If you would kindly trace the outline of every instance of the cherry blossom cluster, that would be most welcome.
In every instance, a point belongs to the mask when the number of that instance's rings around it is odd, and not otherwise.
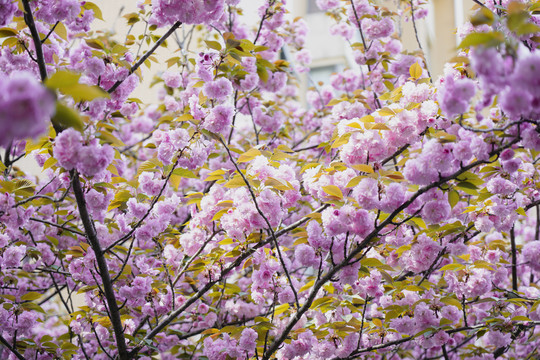
[[[419,43],[417,52],[406,51],[400,37],[402,23],[413,25],[428,14],[425,0],[412,0],[391,8],[373,0],[316,0],[317,7],[333,21],[328,31],[351,46],[352,65],[318,85],[309,79],[310,52],[305,47],[309,29],[305,20],[293,17],[285,0],[264,0],[257,10],[258,24],[251,26],[238,0],[140,0],[121,21],[147,28],[140,38],[130,33],[120,37],[92,30],[92,20],[102,18],[100,8],[90,1],[0,0],[0,76],[1,178],[0,185],[0,357],[8,359],[153,359],[277,359],[282,360],[446,358],[455,359],[535,358],[540,320],[540,219],[539,163],[540,65],[538,4],[525,1],[477,1],[470,21],[457,30],[461,40],[457,55],[439,77],[432,77]],[[171,51],[167,69],[152,79],[157,102],[137,98],[134,92],[144,76],[153,76],[154,51]],[[18,161],[35,158],[41,173],[34,175]],[[304,95],[302,76],[311,86]]]

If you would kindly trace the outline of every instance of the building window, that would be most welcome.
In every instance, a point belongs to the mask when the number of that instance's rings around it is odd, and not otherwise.
[[[332,74],[338,72],[340,66],[336,64],[324,66],[315,67],[311,68],[309,75],[310,80],[308,86],[313,86],[320,87],[319,82],[326,84],[328,84]]]
[[[308,15],[309,13],[313,13],[322,12],[316,4],[316,0],[308,0],[308,4],[307,11]]]

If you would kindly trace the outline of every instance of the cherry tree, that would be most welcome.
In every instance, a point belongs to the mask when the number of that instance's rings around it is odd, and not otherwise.
[[[0,357],[8,359],[297,359],[522,359],[538,357],[540,314],[540,170],[540,1],[473,0],[474,14],[458,32],[461,43],[439,79],[431,77],[419,40],[416,53],[403,50],[398,28],[401,21],[416,22],[427,15],[426,0],[400,0],[391,9],[374,0],[317,0],[317,5],[334,21],[329,32],[344,39],[354,55],[355,67],[332,75],[328,82],[301,93],[300,80],[309,71],[310,53],[303,47],[308,29],[304,20],[290,16],[284,0],[265,0],[258,10],[258,25],[249,27],[238,0],[139,0],[122,20],[130,26],[144,24],[144,34],[128,33],[121,41],[109,33],[92,31],[93,22],[102,18],[101,9],[93,2],[74,0],[0,0],[0,146],[4,147],[0,167]],[[132,95],[144,76],[151,76],[157,48],[179,46],[167,61],[168,70],[154,79],[157,103]],[[31,157],[40,165],[40,176],[31,175],[19,161]]]

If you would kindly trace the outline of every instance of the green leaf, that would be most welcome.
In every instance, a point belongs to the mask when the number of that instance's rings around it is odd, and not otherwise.
[[[453,209],[458,202],[459,202],[460,198],[459,194],[457,191],[453,190],[448,193],[448,197],[449,203],[450,204]]]
[[[83,101],[91,101],[98,98],[110,98],[110,95],[98,86],[94,86],[83,84],[76,84],[69,87],[65,87],[60,90],[63,93],[72,97],[76,102]]]
[[[211,41],[207,40],[206,42],[205,40],[206,45],[210,48],[215,50],[220,51],[222,48],[220,43],[216,41]]]
[[[465,48],[472,47],[480,45],[488,46],[489,47],[496,46],[502,43],[505,39],[504,35],[500,32],[491,32],[487,33],[472,33],[466,36],[462,41],[458,47],[459,49]]]
[[[17,35],[19,33],[15,30],[10,28],[4,27],[6,28],[0,28],[0,38],[9,37],[13,37]]]
[[[91,101],[97,98],[110,98],[110,95],[99,87],[78,83],[81,75],[74,72],[61,70],[57,72],[47,79],[45,83],[48,88],[59,91],[61,93],[72,97],[76,102],[83,101]]]
[[[329,185],[327,186],[323,186],[322,188],[324,192],[331,196],[341,199],[344,197],[340,188],[334,185]]]
[[[456,271],[460,270],[465,269],[465,265],[457,263],[452,263],[444,266],[439,269],[441,271]]]
[[[29,292],[21,296],[21,300],[24,301],[31,301],[39,299],[42,295],[42,294],[35,292]]]
[[[84,124],[78,112],[59,101],[57,101],[56,106],[56,110],[55,114],[52,118],[53,124],[63,129],[72,128],[82,132],[84,128]]]
[[[198,178],[198,176],[196,175],[190,170],[182,168],[178,168],[173,171],[174,176],[175,175],[180,176],[184,178]]]
[[[86,1],[83,6],[84,9],[88,10],[92,10],[94,13],[94,17],[98,19],[103,21],[103,17],[101,9],[95,4],[96,3]]]
[[[58,71],[52,75],[46,80],[45,85],[51,89],[60,90],[67,87],[73,86],[79,83],[79,80],[81,76],[80,74],[74,72],[63,70]]]

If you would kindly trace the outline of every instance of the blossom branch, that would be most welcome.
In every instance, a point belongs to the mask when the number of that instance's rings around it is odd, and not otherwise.
[[[145,219],[149,216],[151,212],[166,188],[169,180],[177,166],[180,159],[183,153],[187,147],[184,147],[179,153],[174,164],[171,169],[168,173],[160,190],[158,194],[154,196],[151,202],[148,210],[126,235],[117,240],[107,247],[104,251],[107,252],[116,246],[128,240],[143,223]]]
[[[201,289],[189,299],[179,308],[168,316],[153,328],[151,332],[146,335],[144,339],[140,341],[138,345],[130,352],[130,356],[134,357],[141,349],[148,345],[148,341],[152,339],[167,326],[173,321],[196,301],[210,290],[217,283],[245,261],[248,258],[258,249],[263,247],[273,241],[273,237],[269,237],[248,249],[226,268],[221,272],[221,276],[217,279],[211,280]],[[276,232],[274,236],[279,237],[295,229],[312,218],[307,216],[302,218],[290,225]],[[314,210],[314,213],[320,213],[330,205],[326,204]]]
[[[61,22],[57,21],[53,26],[45,37],[41,41],[42,44],[45,43],[45,42],[50,36],[54,31],[59,23]]]
[[[132,74],[151,56],[163,42],[179,28],[183,24],[180,22],[175,22],[171,27],[166,33],[157,40],[153,47],[144,54],[129,70],[129,74],[128,76]],[[109,93],[113,93],[123,82],[125,80],[118,80],[111,88],[106,91]]]
[[[265,12],[259,24],[259,25],[253,44],[256,44],[258,40],[261,33],[262,28],[265,20],[272,16],[271,12],[269,15],[269,10],[271,6],[273,6],[276,0],[271,0],[268,5],[268,6],[265,10]]]
[[[299,302],[298,295],[286,266],[278,243],[277,238],[272,226],[267,218],[262,211],[259,206],[254,192],[248,180],[242,172],[239,167],[237,163],[232,156],[230,150],[220,137],[220,141],[226,149],[230,160],[233,164],[245,183],[249,191],[257,211],[264,220],[267,225],[269,230],[280,261],[289,283],[290,287],[294,294],[295,300],[297,307],[300,307]]]
[[[263,355],[262,360],[269,360],[271,355],[278,350],[278,349],[288,336],[290,332],[301,318],[303,314],[309,310],[318,292],[326,282],[330,281],[341,269],[348,265],[359,254],[378,236],[379,232],[392,222],[394,218],[413,203],[417,198],[431,189],[439,187],[471,169],[476,167],[482,164],[489,163],[489,160],[477,160],[450,175],[441,178],[437,181],[420,189],[393,212],[356,246],[356,248],[350,252],[348,257],[344,259],[341,263],[337,264],[330,269],[327,274],[314,284],[310,293],[305,303],[295,314],[284,329],[280,336],[276,338],[265,354]],[[511,141],[490,153],[490,157],[501,152],[507,148],[518,142],[521,138],[517,137]]]

